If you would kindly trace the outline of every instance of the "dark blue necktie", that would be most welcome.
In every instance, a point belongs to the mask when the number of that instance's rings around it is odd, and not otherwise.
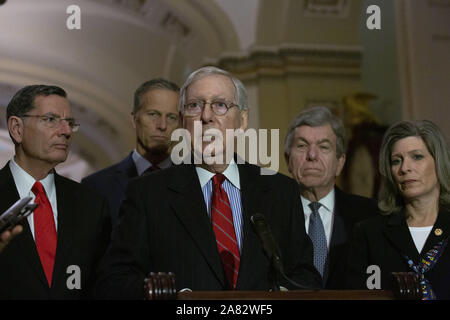
[[[319,214],[319,209],[321,205],[319,202],[312,202],[308,205],[311,208],[312,212],[310,216],[309,227],[309,235],[313,243],[314,251],[314,265],[319,272],[323,278],[326,270],[326,263],[328,250],[327,245],[327,241],[323,224],[321,218]]]
[[[142,173],[141,176],[145,176],[151,174],[151,173],[162,169],[156,165],[152,165]]]

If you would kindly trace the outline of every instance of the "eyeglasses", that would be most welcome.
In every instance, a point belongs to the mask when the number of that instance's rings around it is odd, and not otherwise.
[[[196,116],[200,115],[203,111],[206,105],[209,104],[213,112],[217,115],[222,115],[226,114],[229,109],[235,106],[240,107],[236,104],[223,100],[214,100],[209,102],[202,100],[192,100],[184,105],[184,114],[187,116]]]
[[[55,128],[60,126],[61,125],[61,121],[66,121],[69,126],[70,127],[72,132],[77,132],[81,124],[77,124],[73,118],[61,118],[60,116],[52,114],[47,114],[45,115],[23,115],[20,117],[33,117],[40,118],[43,122],[46,127],[51,128]]]

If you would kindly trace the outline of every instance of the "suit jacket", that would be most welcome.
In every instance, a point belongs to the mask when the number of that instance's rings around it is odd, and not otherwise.
[[[377,205],[374,200],[356,195],[346,193],[335,186],[335,202],[334,217],[328,259],[328,274],[326,277],[324,287],[327,289],[345,289],[345,279],[343,276],[346,272],[346,265],[352,229],[356,223],[363,220],[378,214]]]
[[[97,298],[120,298],[143,299],[143,279],[151,272],[175,272],[177,289],[188,288],[195,290],[222,290],[227,288],[227,282],[218,252],[214,235],[194,165],[184,164],[156,172],[151,175],[135,180],[130,183],[126,199],[121,206],[121,219],[114,233],[112,242],[101,264],[100,275],[96,288]],[[238,165],[240,178],[243,222],[243,240],[237,286],[237,290],[268,290],[270,286],[268,278],[269,262],[264,253],[259,239],[250,224],[250,216],[257,212],[265,215],[281,251],[285,272],[296,282],[307,286],[320,287],[321,279],[312,262],[312,244],[305,232],[304,217],[300,214],[300,200],[298,186],[294,180],[280,174],[269,176],[260,176],[260,168],[249,164]],[[293,287],[288,284],[282,283],[285,287]]]
[[[450,236],[450,212],[441,210],[420,254],[417,250],[407,225],[404,213],[395,213],[366,220],[356,225],[352,241],[352,245],[349,260],[349,271],[348,284],[351,289],[367,289],[366,282],[371,273],[367,274],[366,270],[369,265],[379,265],[381,272],[381,289],[392,289],[391,272],[412,272],[402,254],[405,254],[417,264],[433,246]],[[443,299],[450,299],[450,248],[448,244],[434,267],[425,274],[438,298]],[[441,228],[442,233],[434,231]]]
[[[127,187],[130,180],[138,176],[136,167],[132,157],[132,152],[125,159],[120,162],[84,178],[81,182],[87,185],[106,198],[109,204],[112,225],[115,226],[118,221],[120,206],[125,197]]]
[[[105,199],[93,194],[88,188],[55,173],[54,177],[58,211],[57,244],[52,284],[50,289],[46,279],[27,220],[22,220],[23,232],[14,238],[3,251],[0,256],[0,299],[78,299],[88,297],[94,281],[94,271],[110,240],[110,225],[108,207]],[[0,172],[0,212],[3,212],[19,199],[19,194],[15,185],[8,163]],[[80,277],[80,290],[72,286],[77,284],[77,273]],[[72,268],[68,266],[80,267],[78,271]]]

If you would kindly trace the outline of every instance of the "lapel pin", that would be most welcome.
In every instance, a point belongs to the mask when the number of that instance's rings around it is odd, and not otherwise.
[[[439,228],[437,228],[436,230],[435,228],[434,234],[437,236],[441,236],[443,232],[443,230]]]

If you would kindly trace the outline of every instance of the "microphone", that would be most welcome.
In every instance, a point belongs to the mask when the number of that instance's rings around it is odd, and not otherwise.
[[[264,251],[269,259],[274,265],[275,269],[281,273],[283,273],[283,266],[281,260],[281,254],[269,226],[266,221],[264,215],[259,213],[255,213],[257,214],[252,215],[250,219],[254,228],[256,233],[261,241]]]
[[[272,272],[275,271],[275,274],[272,274],[272,289],[275,291],[279,291],[279,285],[277,279],[279,275],[296,287],[303,289],[311,289],[308,287],[306,287],[299,284],[290,279],[285,275],[281,258],[281,254],[278,246],[272,234],[270,227],[266,221],[265,216],[259,213],[255,213],[250,219],[254,229],[260,240],[264,251],[266,255],[271,263]]]

